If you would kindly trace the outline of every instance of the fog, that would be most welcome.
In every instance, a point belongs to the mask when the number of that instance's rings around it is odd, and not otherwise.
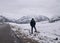
[[[17,17],[18,17],[26,15],[44,15],[50,17],[54,15],[60,15],[60,0],[0,0],[0,15],[5,15],[10,17],[10,16],[14,17],[12,16]]]

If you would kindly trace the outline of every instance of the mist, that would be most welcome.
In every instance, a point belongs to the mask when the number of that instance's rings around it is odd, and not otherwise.
[[[4,15],[5,17],[5,15],[10,17],[11,15],[14,19],[15,18],[20,17],[26,15],[44,15],[50,17],[55,15],[59,15],[60,17],[60,0],[0,0],[0,15]],[[15,17],[13,17],[13,16],[14,16]]]

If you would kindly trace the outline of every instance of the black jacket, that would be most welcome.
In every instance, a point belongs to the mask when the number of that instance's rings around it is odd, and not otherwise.
[[[36,23],[34,19],[32,18],[31,22],[30,23],[31,26],[34,27],[35,27]]]

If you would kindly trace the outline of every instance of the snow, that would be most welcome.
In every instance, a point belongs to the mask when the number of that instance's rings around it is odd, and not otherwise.
[[[30,16],[31,14],[31,16],[38,15],[42,15],[46,16],[50,18],[52,18],[52,16],[56,15],[60,15],[60,11],[59,13],[60,9],[59,11],[60,7],[60,1],[58,0],[37,0],[39,1],[35,0],[29,0],[31,1],[27,0],[26,1],[24,0],[0,0],[0,15],[4,16],[10,20],[12,20],[14,21],[24,16],[28,16],[26,15]],[[26,35],[27,35],[27,37],[37,40],[41,43],[58,43],[59,42],[60,43],[60,36],[59,32],[60,34],[60,21],[55,22],[53,23],[49,23],[46,21],[47,22],[43,21],[45,22],[38,22],[36,25],[37,30],[41,33],[35,33],[34,31],[34,34],[30,35],[30,28],[31,30],[30,24],[19,24],[13,23],[9,23],[11,26],[12,30],[16,31],[20,31]],[[56,38],[56,37],[58,37],[59,39],[58,41],[52,40]],[[56,17],[53,17],[53,20],[58,19],[60,19],[60,18]],[[3,17],[0,17],[1,21],[2,19],[3,18],[3,21],[5,21],[5,19]],[[23,20],[25,21],[28,19]],[[17,20],[20,21],[22,20]],[[13,29],[12,27],[13,24]],[[38,16],[38,18],[39,18],[39,17]],[[13,18],[14,19],[12,19],[12,18]],[[44,18],[43,17],[43,19],[44,19]]]
[[[58,21],[54,23],[49,23],[46,21],[42,22],[37,22],[36,27],[38,31],[39,32],[41,33],[35,33],[34,31],[34,34],[30,34],[31,31],[29,30],[31,29],[30,24],[21,24],[9,23],[11,25],[15,26],[15,30],[13,31],[19,30],[17,31],[21,31],[21,33],[25,34],[27,37],[32,39],[36,40],[41,43],[60,43],[60,21]],[[58,38],[58,40],[54,40],[57,38]]]
[[[23,24],[26,23],[24,24],[29,23],[30,23],[31,19],[34,18],[36,22],[45,21],[47,21],[49,18],[45,16],[41,15],[35,15],[31,16],[33,15],[29,16],[24,16],[18,19],[14,19],[9,17],[9,18],[5,16],[1,15],[0,16],[0,21],[3,21],[4,19],[4,22],[10,22]]]

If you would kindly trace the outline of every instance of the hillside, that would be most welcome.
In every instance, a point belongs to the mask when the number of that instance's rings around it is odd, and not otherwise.
[[[12,29],[13,31],[17,32],[16,34],[17,34],[18,37],[20,37],[20,36],[22,37],[23,36],[26,39],[26,37],[27,37],[33,40],[33,39],[39,42],[39,43],[60,43],[60,21],[57,22],[54,22],[54,23],[49,23],[44,21],[44,22],[40,22],[36,24],[36,28],[37,28],[37,30],[39,33],[34,32],[33,34],[30,34],[31,32],[30,29],[31,29],[30,24],[15,24],[15,23],[9,23],[12,26]],[[20,33],[20,32],[22,32]],[[59,24],[59,25],[58,24]],[[22,33],[22,34],[21,34]],[[29,43],[30,43],[30,42]]]

